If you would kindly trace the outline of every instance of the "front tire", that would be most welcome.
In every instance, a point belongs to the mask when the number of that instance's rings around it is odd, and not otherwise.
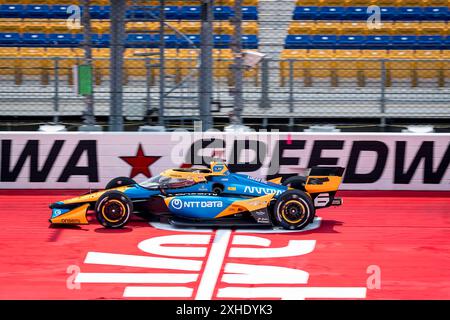
[[[126,195],[121,192],[117,191],[108,191],[103,194],[97,201],[95,207],[96,215],[97,219],[101,225],[107,228],[120,228],[124,226],[128,221],[133,210],[133,205],[130,199]]]
[[[275,221],[285,229],[293,230],[296,229],[301,230],[312,221],[315,213],[315,209],[311,198],[304,192],[297,190],[288,190],[279,196],[275,204],[273,214]]]

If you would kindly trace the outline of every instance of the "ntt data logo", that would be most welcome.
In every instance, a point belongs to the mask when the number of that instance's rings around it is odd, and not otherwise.
[[[178,209],[182,209],[183,206],[183,202],[179,199],[173,199],[171,202],[171,206],[175,209],[180,210]]]
[[[308,271],[279,265],[280,258],[293,257],[298,261],[313,252],[316,246],[316,240],[289,240],[286,245],[278,246],[272,243],[273,233],[279,230],[267,230],[250,234],[248,230],[233,231],[228,229],[212,230],[208,229],[179,232],[172,230],[170,226],[154,223],[152,226],[172,231],[170,235],[151,237],[136,244],[142,254],[129,254],[105,252],[88,252],[83,263],[91,265],[106,265],[129,268],[129,272],[111,273],[85,273],[80,271],[73,282],[81,288],[80,284],[101,285],[105,283],[123,284],[123,298],[180,298],[205,300],[221,298],[243,299],[254,298],[301,299],[310,298],[365,298],[367,287],[317,287],[307,286],[309,278]],[[316,219],[307,230],[320,226],[320,219]],[[136,272],[136,268],[145,268],[145,272]]]

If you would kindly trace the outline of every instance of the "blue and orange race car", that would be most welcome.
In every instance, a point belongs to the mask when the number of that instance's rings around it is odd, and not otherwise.
[[[176,226],[218,227],[253,226],[280,226],[286,229],[302,229],[314,219],[316,209],[342,204],[342,200],[334,196],[341,182],[344,167],[313,167],[307,176],[297,176],[291,177],[282,182],[281,178],[266,181],[246,175],[230,172],[224,163],[212,162],[210,168],[170,169],[139,184],[127,177],[119,177],[111,180],[103,191],[99,191],[51,204],[52,214],[50,220],[51,224],[87,224],[87,212],[93,209],[100,224],[108,228],[119,228],[125,225],[133,213],[144,218],[163,217]]]

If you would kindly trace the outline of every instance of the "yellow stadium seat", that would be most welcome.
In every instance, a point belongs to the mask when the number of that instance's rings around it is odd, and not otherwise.
[[[444,75],[445,78],[450,78],[450,50],[443,50],[441,56],[441,57],[443,60],[442,64],[442,68]]]
[[[21,48],[19,52],[20,59],[19,62],[20,69],[22,74],[27,75],[41,75],[48,71],[50,66],[50,62],[46,56],[46,50],[43,48]]]
[[[387,6],[395,6],[396,2],[396,0],[346,0],[345,3],[346,6],[368,6],[372,5]]]
[[[397,6],[402,7],[418,6],[422,6],[423,4],[423,0],[397,0]]]
[[[356,78],[359,74],[360,66],[356,61],[361,58],[361,50],[336,50],[335,52],[336,64],[335,64],[337,76],[341,78]],[[346,60],[339,60],[344,59]]]
[[[215,49],[213,50],[214,68],[213,73],[215,77],[229,77],[230,75],[230,69],[229,69],[232,63],[233,59],[233,55],[230,49]]]
[[[368,59],[359,61],[359,64],[364,73],[365,78],[380,78],[381,76],[382,65],[381,60],[387,58],[387,54],[386,50],[362,50],[361,59]]]
[[[319,1],[316,1],[322,6],[345,6],[347,1],[348,0],[328,0],[324,1],[323,0]]]
[[[196,21],[181,21],[179,24],[179,29],[182,33],[187,34],[199,34],[200,28],[200,22]]]
[[[316,33],[315,29],[316,23],[312,21],[292,21],[289,27],[289,34],[314,34]]]
[[[244,21],[242,25],[242,29],[244,34],[255,35],[257,35],[259,32],[259,27],[257,22],[253,21]]]
[[[417,74],[419,78],[438,78],[440,74],[442,68],[442,64],[441,55],[439,50],[417,50],[415,53],[414,58],[420,60],[425,60],[430,59],[436,61],[417,61],[416,66]]]
[[[15,19],[0,19],[0,32],[5,33],[22,33],[23,24],[19,21]]]
[[[448,35],[447,23],[443,22],[439,22],[438,21],[434,22],[421,22],[420,26],[420,30],[419,33],[423,35]]]
[[[159,61],[159,57],[156,55],[143,56],[140,54],[151,53],[157,53],[160,51],[157,49],[141,49],[131,48],[125,50],[124,57],[124,67],[128,76],[136,76],[145,77],[147,73],[146,64],[147,59],[151,65],[156,65]]]
[[[324,22],[320,21],[322,22],[316,22],[315,31],[316,34],[325,34],[330,35],[337,34],[339,29],[341,25],[340,22],[334,22],[330,21]]]
[[[368,30],[366,22],[342,22],[339,33],[343,35],[363,35],[367,34],[367,30]]]
[[[74,33],[81,32],[78,30],[73,28],[69,28],[66,20],[62,20],[52,19],[48,21],[48,28],[47,32],[50,33]]]
[[[22,28],[22,32],[25,33],[47,33],[49,24],[49,20],[27,19],[22,21],[23,26]]]
[[[415,35],[419,32],[420,28],[420,24],[416,22],[415,22],[396,21],[393,25],[393,34],[402,35]]]
[[[158,31],[159,29],[159,23],[157,22],[144,22],[140,21],[142,22],[128,22],[126,25],[126,31],[132,33],[144,33]]]
[[[305,68],[311,64],[307,61],[306,61],[308,50],[304,49],[286,49],[282,51],[281,56],[280,66],[281,70],[281,83],[283,86],[288,78],[289,80],[291,70],[289,69],[292,64],[292,76],[295,78],[303,78],[305,75]],[[291,62],[287,60],[293,60]]]
[[[92,5],[98,5],[103,6],[110,5],[110,0],[91,0],[90,3]]]
[[[296,6],[317,6],[321,5],[322,0],[297,0],[296,2]]]
[[[199,50],[195,49],[182,49],[178,51],[179,65],[180,75],[184,77],[190,74],[197,74],[199,66],[198,56],[199,54]]]
[[[96,78],[96,82],[99,83],[104,75],[109,75],[110,67],[110,49],[108,48],[94,48],[92,51],[94,74]]]
[[[36,2],[32,0],[2,0],[1,2],[0,0],[0,4],[23,4],[21,5],[32,4]]]
[[[106,34],[110,32],[110,23],[109,21],[97,20],[92,20],[91,28],[93,33],[104,34]],[[82,28],[78,31],[82,32]]]
[[[331,73],[334,68],[335,61],[330,60],[334,58],[334,54],[333,50],[311,49],[307,55],[308,59],[311,59],[308,69],[312,77],[331,77]],[[314,60],[312,59],[326,59],[324,60]]]
[[[0,75],[13,75],[17,73],[18,71],[19,64],[19,60],[17,58],[19,55],[19,48],[4,48],[0,47]]]
[[[67,0],[49,0],[45,1],[45,3],[53,5],[78,5],[79,3],[79,1]],[[32,3],[36,3],[38,1],[30,0],[26,0],[29,1]]]
[[[234,28],[230,23],[226,22],[217,22],[217,21],[213,23],[214,34],[232,34],[233,32]],[[200,29],[199,32],[197,33],[200,33]],[[245,32],[244,33],[245,35]]]
[[[394,23],[389,21],[381,21],[381,25],[380,28],[376,29],[375,28],[369,29],[367,26],[367,35],[389,35],[393,33],[393,27]]]
[[[450,6],[450,1],[446,0],[423,0],[422,6],[438,7],[443,6],[441,7]]]
[[[413,74],[415,67],[414,54],[414,50],[391,50],[388,55],[389,59],[386,64],[389,74],[390,78],[395,79],[413,78]]]
[[[231,6],[234,5],[235,1],[236,0],[215,0],[215,5]],[[258,4],[258,0],[243,0],[242,2],[244,6],[257,6]],[[190,2],[194,2],[196,1],[192,1]],[[183,1],[182,1],[183,3],[185,2]],[[198,1],[197,2],[198,4]]]
[[[58,75],[72,75],[73,70],[73,66],[79,64],[81,60],[80,58],[82,57],[81,53],[77,54],[73,49],[67,48],[46,48],[46,56],[50,61],[55,60],[51,58],[58,57]],[[51,64],[53,66],[56,64],[52,61]]]

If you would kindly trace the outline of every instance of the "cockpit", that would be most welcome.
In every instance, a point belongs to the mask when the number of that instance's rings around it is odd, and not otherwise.
[[[150,178],[139,184],[141,186],[148,189],[156,189],[161,188],[166,189],[181,188],[191,186],[195,184],[196,183],[194,180],[182,178],[174,178],[162,175],[157,175],[157,176]]]

